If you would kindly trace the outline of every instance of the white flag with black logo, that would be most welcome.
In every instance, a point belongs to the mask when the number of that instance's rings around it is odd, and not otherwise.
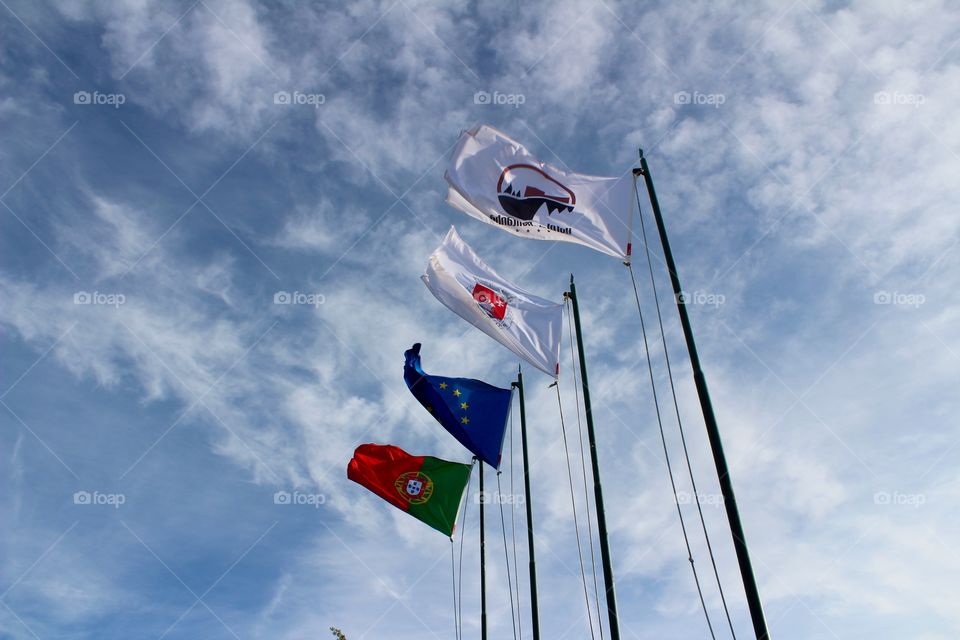
[[[422,279],[433,295],[448,308],[537,368],[554,377],[558,376],[563,305],[534,295],[505,280],[486,264],[458,235],[452,226],[443,242],[432,254]]]
[[[482,125],[461,134],[445,176],[449,185],[447,203],[469,215],[522,237],[579,243],[615,257],[626,258],[630,255],[631,229],[635,184],[631,171],[619,178],[567,173],[535,159],[525,147],[492,127]]]

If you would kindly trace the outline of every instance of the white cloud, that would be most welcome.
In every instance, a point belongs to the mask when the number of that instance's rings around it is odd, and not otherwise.
[[[299,211],[288,217],[283,227],[273,242],[278,246],[290,249],[311,250],[331,254],[343,254],[359,235],[364,232],[364,222],[368,217],[367,212],[344,205],[337,206],[328,199],[323,199],[312,209]]]
[[[83,9],[67,2],[59,8],[70,19],[101,24],[103,29],[102,45],[109,57],[113,79],[129,89],[125,92],[130,101],[160,118],[174,117],[189,130],[200,133],[215,132],[233,138],[260,134],[265,112],[273,107],[273,93],[290,79],[284,62],[275,58],[271,51],[277,46],[258,14],[261,10],[248,3],[198,2],[176,7],[163,2],[137,1],[116,3],[92,3]]]

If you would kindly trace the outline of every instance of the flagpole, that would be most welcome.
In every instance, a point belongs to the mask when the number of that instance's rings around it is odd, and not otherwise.
[[[595,507],[597,515],[598,532],[601,554],[605,592],[611,640],[620,640],[619,626],[612,567],[601,485],[594,427],[582,338],[580,316],[573,275],[571,274],[569,291],[564,295],[572,301],[580,369],[589,444],[590,449],[595,496]]]
[[[697,350],[678,275],[652,179],[642,148],[639,152],[641,167],[634,170],[634,175],[643,175],[662,246],[671,281],[694,376],[695,383],[718,476],[725,509],[732,535],[743,584],[757,640],[770,640],[757,585],[751,563],[742,525],[715,415]]]
[[[519,402],[522,454],[524,473],[525,501],[529,563],[531,603],[531,611],[533,640],[539,640],[540,636],[536,574],[536,567],[534,551],[534,545],[533,522],[529,472],[530,472],[528,455],[525,407],[522,372],[518,366],[518,374],[517,381],[511,384],[519,391]]]
[[[480,542],[481,610],[481,634],[482,640],[487,640],[486,592],[485,546],[485,506],[486,498],[484,491],[483,471],[484,463],[479,460],[479,481],[480,515]]]

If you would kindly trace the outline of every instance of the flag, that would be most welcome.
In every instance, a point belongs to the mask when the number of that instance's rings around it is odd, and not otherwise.
[[[364,444],[356,448],[354,455],[347,467],[347,478],[365,487],[391,504],[448,536],[452,536],[461,502],[469,480],[471,465],[451,462],[428,456],[412,456],[398,447],[390,445]]]
[[[563,305],[536,296],[505,280],[479,258],[475,252],[460,238],[452,226],[443,242],[430,257],[423,279],[426,286],[437,299],[451,310],[502,344],[535,367],[554,377],[558,376]]]
[[[465,447],[481,460],[495,468],[499,467],[504,436],[512,399],[512,389],[499,388],[478,380],[463,378],[450,378],[426,374],[421,367],[420,350],[422,346],[418,343],[405,352],[404,380],[414,396],[441,425]]]
[[[635,184],[631,171],[618,178],[593,176],[566,172],[539,161],[522,145],[492,127],[482,125],[461,133],[445,175],[448,185],[447,203],[473,217],[525,238],[574,242],[616,257],[629,258],[631,247],[632,218]]]

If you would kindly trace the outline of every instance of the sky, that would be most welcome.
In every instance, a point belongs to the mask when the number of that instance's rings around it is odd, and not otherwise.
[[[639,147],[649,160],[708,379],[772,638],[951,638],[960,634],[955,578],[960,572],[960,434],[958,430],[960,181],[960,7],[946,2],[501,2],[360,1],[348,3],[186,1],[42,2],[0,0],[0,575],[0,638],[323,638],[337,625],[351,638],[455,638],[452,584],[461,547],[346,480],[345,467],[358,443],[393,443],[413,453],[467,462],[470,456],[423,412],[402,381],[403,350],[420,341],[425,371],[510,385],[517,358],[440,306],[419,281],[428,257],[451,225],[501,274],[543,297],[560,301],[572,272],[578,283],[622,638],[709,638],[675,511],[680,502],[716,637],[730,637],[694,502],[700,502],[737,637],[751,637],[749,616],[660,246],[649,247],[682,421],[699,494],[693,498],[673,410],[645,254],[634,261],[678,494],[670,487],[629,273],[617,259],[571,244],[524,241],[456,212],[444,203],[444,169],[460,131],[484,123],[500,128],[544,161],[569,171],[618,177],[636,166]],[[550,378],[530,368],[525,375],[543,638],[598,638],[596,603],[586,606],[557,400]],[[516,435],[510,435],[501,476],[505,532],[496,505],[487,511],[490,637],[513,637],[507,566],[517,528],[520,625],[531,634],[522,510]],[[560,382],[582,546],[589,546],[571,349],[565,334]],[[463,531],[462,620],[464,638],[480,635],[477,506],[468,499]],[[640,215],[653,224],[642,184]],[[594,573],[586,556],[589,601]]]

